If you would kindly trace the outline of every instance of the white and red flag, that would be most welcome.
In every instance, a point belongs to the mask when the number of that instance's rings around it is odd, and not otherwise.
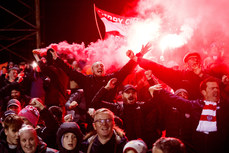
[[[127,35],[127,26],[134,22],[138,20],[137,18],[130,18],[117,15],[100,9],[96,7],[95,6],[96,11],[103,22],[105,26],[106,36],[112,34],[112,35],[125,36]]]

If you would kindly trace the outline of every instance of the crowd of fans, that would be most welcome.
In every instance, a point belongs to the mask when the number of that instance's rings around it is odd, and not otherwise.
[[[70,63],[60,55],[52,48],[48,49],[46,55],[42,56],[39,50],[33,50],[34,57],[38,64],[35,68],[24,62],[17,64],[9,62],[7,66],[1,68],[0,85],[0,106],[1,110],[0,143],[0,152],[9,153],[44,153],[48,152],[73,153],[156,153],[198,153],[229,152],[229,103],[228,99],[229,93],[229,71],[226,64],[223,69],[218,63],[212,62],[205,67],[200,56],[197,52],[188,52],[184,58],[185,71],[175,67],[169,68],[150,60],[142,58],[150,50],[150,44],[146,44],[136,56],[130,49],[126,54],[131,59],[121,69],[107,75],[103,63],[98,61],[91,65],[91,74],[85,74],[82,65],[76,61]],[[137,64],[141,70],[136,71]]]

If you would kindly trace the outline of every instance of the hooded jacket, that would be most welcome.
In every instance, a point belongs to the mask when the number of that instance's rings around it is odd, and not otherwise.
[[[77,123],[73,122],[64,122],[59,128],[57,132],[57,144],[60,151],[58,152],[63,153],[79,153],[79,148],[81,144],[83,137],[83,135]],[[71,151],[67,150],[62,146],[62,141],[61,143],[62,136],[66,133],[70,133],[68,132],[74,133],[76,135],[77,139],[77,143],[76,147],[72,150]]]

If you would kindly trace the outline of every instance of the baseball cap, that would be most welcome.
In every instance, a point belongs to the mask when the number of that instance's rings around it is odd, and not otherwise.
[[[135,86],[131,85],[132,84],[128,84],[124,86],[123,91],[124,92],[125,92],[130,89],[132,89],[136,91],[137,91]]]
[[[9,68],[9,71],[14,70],[20,71],[19,70],[19,68],[15,66],[11,68]]]
[[[11,107],[9,106],[14,106],[21,107],[21,105],[20,101],[19,101],[16,99],[13,99],[9,100],[7,104],[7,108]]]
[[[4,112],[1,118],[1,121],[4,122],[5,118],[10,115],[17,115],[15,114],[17,113],[12,110],[8,110]]]

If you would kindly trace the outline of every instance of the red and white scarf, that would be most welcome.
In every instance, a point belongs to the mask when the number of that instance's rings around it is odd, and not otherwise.
[[[207,134],[210,132],[214,132],[217,131],[216,113],[217,103],[215,102],[207,101],[203,101],[205,102],[205,106],[203,107],[201,116],[200,117],[199,123],[197,127],[196,131],[201,132],[203,132]]]

